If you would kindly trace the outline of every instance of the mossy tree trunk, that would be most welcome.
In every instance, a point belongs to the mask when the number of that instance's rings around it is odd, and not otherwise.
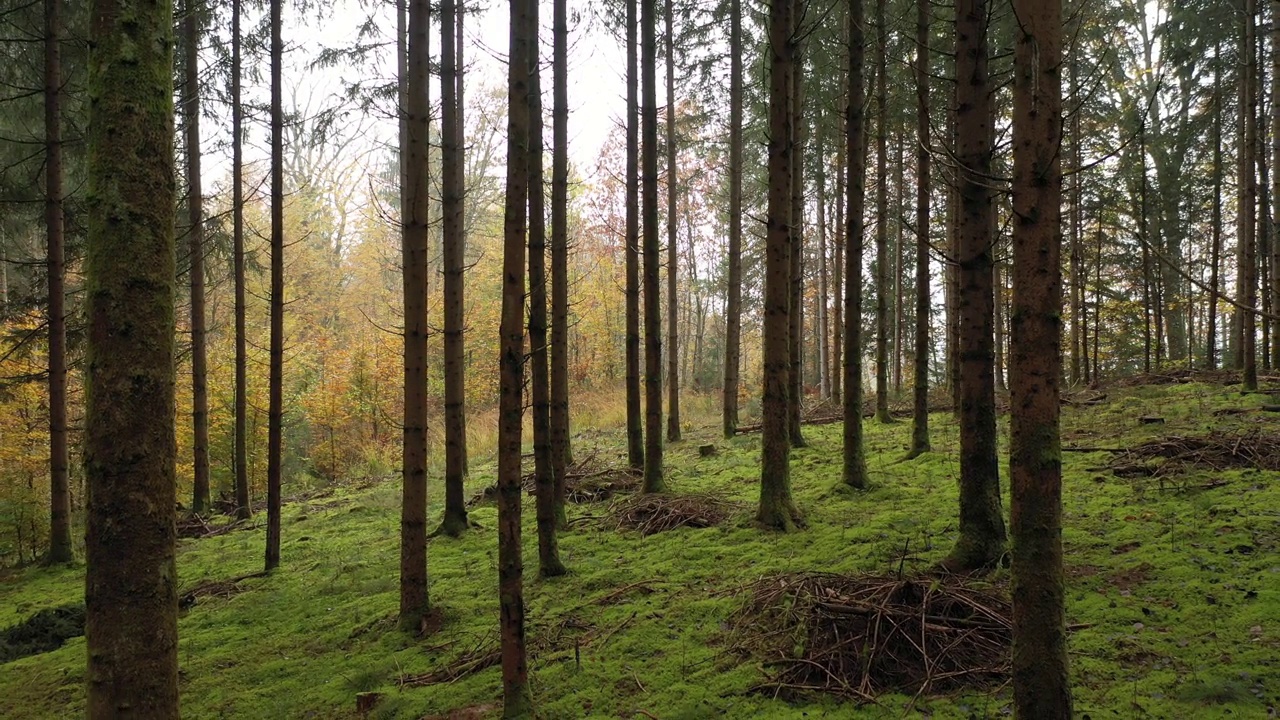
[[[865,32],[862,0],[849,0],[848,26],[848,75],[847,82],[845,139],[847,160],[845,228],[843,381],[843,483],[855,488],[866,488],[868,483],[863,436],[862,407],[863,402],[862,373],[861,288],[865,224],[864,216],[865,204],[866,149],[864,68],[865,64]]]
[[[553,0],[553,131],[551,233],[551,334],[550,363],[551,407],[550,412],[553,473],[555,477],[555,514],[559,529],[568,529],[565,501],[567,468],[572,461],[570,434],[570,411],[568,365],[568,338],[569,316],[568,293],[568,152],[568,72],[567,55],[568,37],[567,0]]]
[[[87,715],[91,718],[178,718],[177,577],[175,562],[175,167],[173,153],[173,10],[169,1],[93,0],[89,40],[93,60],[88,71],[88,231],[85,262],[88,336],[83,465],[88,491],[86,558]]]
[[[662,386],[662,340],[660,290],[660,249],[658,219],[658,167],[657,162],[658,140],[657,126],[656,61],[657,35],[654,3],[646,0],[640,6],[641,73],[641,128],[642,136],[641,177],[642,191],[644,322],[645,364],[645,430],[643,491],[648,493],[665,492],[663,459]]]
[[[792,44],[790,102],[790,130],[791,134],[789,158],[791,164],[789,223],[789,249],[788,320],[787,430],[791,447],[803,447],[807,445],[802,432],[803,375],[804,295],[804,174],[803,170],[804,130],[803,44],[797,38]],[[792,23],[798,23],[803,14],[803,8],[793,8]]]
[[[456,0],[444,0],[441,4],[440,30],[441,44],[441,179],[444,342],[445,501],[441,532],[454,537],[461,535],[469,527],[464,492],[464,483],[466,471],[464,305],[464,255],[465,251],[462,108],[458,82],[457,46],[455,32],[459,17]]]
[[[74,558],[71,530],[71,506],[68,476],[66,331],[65,292],[65,243],[63,201],[61,110],[62,85],[61,44],[63,35],[61,0],[45,0],[45,72],[44,79],[46,252],[46,264],[48,291],[48,364],[50,474],[50,539],[47,560],[51,563],[70,563]]]
[[[184,106],[189,254],[190,318],[192,345],[193,496],[192,513],[205,513],[210,506],[209,437],[204,252],[204,225],[201,177],[199,46],[199,8],[194,0],[188,0],[185,8],[184,29],[185,60],[184,65],[185,89]]]
[[[626,281],[626,399],[628,462],[633,469],[643,469],[645,460],[644,432],[642,418],[641,374],[641,334],[640,244],[639,107],[639,72],[637,30],[637,13],[639,0],[627,0],[626,9],[627,39],[627,110],[626,139],[627,144],[626,177],[626,238],[625,259]]]
[[[1072,717],[1064,605],[1061,497],[1062,463],[1059,431],[1062,321],[1061,234],[1062,180],[1059,151],[1062,133],[1061,68],[1061,4],[1056,0],[1014,0],[1014,11],[1020,22],[1015,54],[1013,136],[1014,151],[1013,298],[1010,352],[1011,394],[1010,451],[1013,600],[1013,686],[1016,717],[1040,720],[1063,720]]]
[[[887,156],[888,121],[886,0],[876,0],[876,143],[876,233],[875,237],[876,259],[875,275],[876,315],[875,375],[876,391],[876,421],[882,423],[892,422],[888,409],[888,393],[890,314],[889,304],[891,263],[888,244],[888,187]]]
[[[502,300],[500,327],[498,473],[498,564],[501,668],[503,683],[503,715],[507,718],[532,717],[533,705],[528,680],[524,614],[521,527],[521,446],[523,411],[524,357],[525,236],[527,221],[531,118],[530,105],[533,47],[537,40],[537,0],[511,0],[508,77],[508,109]]]
[[[1006,536],[1000,496],[994,385],[992,237],[990,176],[994,130],[992,124],[993,98],[988,70],[988,6],[985,0],[960,0],[956,12],[956,60],[957,156],[960,203],[958,232],[960,404],[960,503],[959,538],[944,564],[952,570],[970,570],[994,565],[1004,553]]]
[[[282,68],[283,45],[281,35],[281,16],[283,0],[270,0],[271,46],[271,101],[270,106],[271,146],[270,318],[267,492],[267,523],[265,557],[265,569],[269,571],[279,566],[280,559],[280,525],[283,448],[283,339],[284,283],[283,278],[284,230]]]
[[[402,152],[405,162],[402,193],[402,250],[404,313],[404,383],[400,573],[400,628],[407,632],[419,632],[430,607],[428,590],[426,528],[426,481],[428,454],[427,416],[428,256],[429,252],[427,232],[429,205],[428,169],[430,108],[426,92],[429,70],[429,0],[409,0],[408,13],[406,74],[404,110],[405,147]]]

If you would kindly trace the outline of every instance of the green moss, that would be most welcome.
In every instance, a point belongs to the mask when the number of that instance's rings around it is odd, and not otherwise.
[[[758,662],[733,655],[725,646],[724,622],[740,604],[739,587],[767,573],[812,569],[852,573],[923,569],[942,559],[956,540],[958,426],[948,414],[931,416],[933,451],[903,463],[910,424],[866,425],[867,492],[842,489],[839,425],[806,427],[808,447],[791,452],[794,501],[809,523],[803,532],[763,533],[752,521],[759,494],[759,436],[734,437],[716,457],[698,457],[697,445],[719,439],[720,420],[713,412],[666,450],[672,492],[713,492],[742,503],[742,512],[720,527],[642,536],[600,529],[588,519],[574,522],[560,541],[569,576],[539,580],[532,503],[525,514],[525,572],[531,694],[541,718],[624,717],[640,709],[665,718],[901,718],[912,698],[892,695],[865,709],[821,697],[796,705],[749,691],[764,678]],[[1280,686],[1280,639],[1274,621],[1280,614],[1280,483],[1267,473],[1197,469],[1165,480],[1116,478],[1103,469],[1111,454],[1066,452],[1064,460],[1064,533],[1072,678],[1077,714],[1168,717],[1264,717]],[[180,619],[183,706],[186,717],[350,717],[357,691],[385,694],[374,717],[419,717],[472,706],[501,713],[500,671],[497,666],[447,684],[399,688],[399,679],[456,664],[462,654],[497,646],[495,509],[481,505],[470,513],[486,530],[430,540],[431,601],[445,613],[441,630],[418,640],[396,631],[399,487],[392,483],[285,507],[282,566],[270,577],[245,580],[238,595],[202,599]],[[1065,414],[1063,446],[1123,447],[1164,435],[1278,423],[1269,413],[1213,417],[1213,410],[1263,402],[1216,386],[1192,384],[1111,391],[1111,402]],[[58,650],[6,664],[0,674],[0,718],[55,718],[83,714],[84,639],[73,639]],[[263,540],[259,529],[181,544],[178,566],[182,589],[259,570]],[[78,601],[83,592],[83,568],[34,568],[0,586],[0,626],[12,625],[42,609]],[[997,717],[1009,710],[1007,691],[916,701],[933,718]],[[576,437],[578,453],[626,463],[623,435]],[[474,458],[468,495],[492,481],[493,467]],[[602,505],[569,506],[571,520],[600,514]],[[1165,426],[1138,425],[1141,414],[1163,415]],[[1007,570],[996,570],[987,582],[1007,583]],[[1007,433],[1002,433],[1001,465],[1007,458]],[[1225,486],[1203,489],[1208,479],[1227,481]]]

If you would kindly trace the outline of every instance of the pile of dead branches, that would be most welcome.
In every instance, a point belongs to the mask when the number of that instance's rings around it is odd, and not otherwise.
[[[646,536],[682,527],[705,528],[717,525],[726,520],[736,508],[734,504],[710,495],[698,494],[661,494],[648,493],[631,496],[613,503],[604,521],[606,525],[618,530],[635,530]]]
[[[191,514],[179,519],[176,524],[177,537],[183,539],[196,539],[220,536],[248,526],[243,520],[217,524],[211,523],[205,518],[199,515]]]
[[[249,589],[241,584],[246,580],[265,577],[266,571],[259,571],[223,580],[211,581],[200,584],[179,595],[179,608],[187,609],[195,605],[202,600],[212,598],[228,599]]]
[[[736,650],[762,658],[771,677],[756,689],[783,696],[822,691],[866,702],[887,691],[921,694],[990,686],[1003,682],[1010,672],[1011,623],[1009,602],[1001,597],[965,587],[958,578],[855,577],[821,573],[797,573],[766,577],[747,587],[748,603],[731,619],[731,636]]]
[[[1195,468],[1216,470],[1241,469],[1280,470],[1280,434],[1259,429],[1252,429],[1241,432],[1217,431],[1197,436],[1171,436],[1152,440],[1116,455],[1112,462],[1112,468],[1117,475],[1163,477]]]
[[[628,467],[607,466],[596,462],[597,454],[593,452],[565,470],[565,497],[567,501],[580,504],[606,501],[621,493],[634,491],[640,487],[641,472]],[[467,505],[473,507],[482,503],[496,500],[497,484],[485,488],[470,499]],[[526,495],[536,494],[536,477],[532,472],[521,477],[521,486]]]

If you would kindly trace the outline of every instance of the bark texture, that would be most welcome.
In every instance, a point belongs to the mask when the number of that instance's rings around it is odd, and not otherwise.
[[[660,249],[658,219],[658,196],[656,61],[657,36],[654,2],[644,1],[640,8],[641,62],[642,89],[641,128],[643,142],[641,176],[643,200],[643,273],[644,295],[645,389],[645,430],[643,490],[647,492],[663,492],[665,488],[663,461],[662,384],[662,338],[660,292]]]
[[[283,0],[270,0],[271,46],[271,101],[270,105],[271,145],[271,170],[270,305],[268,440],[267,487],[267,521],[265,559],[265,569],[269,571],[277,567],[280,561],[280,527],[283,438],[283,331],[284,292],[283,269],[284,260],[283,177],[282,40],[281,16]]]
[[[189,252],[190,318],[192,345],[193,496],[191,512],[202,513],[208,510],[210,502],[209,467],[209,436],[204,252],[204,227],[201,176],[199,47],[199,12],[194,0],[188,0],[185,10],[184,29],[185,60],[184,64],[185,86],[184,108]]]
[[[723,431],[726,438],[735,436],[738,421],[738,396],[739,392],[741,325],[742,241],[743,120],[742,0],[731,0],[730,15],[730,88],[728,248],[728,274],[726,308],[725,360],[723,394]]]
[[[628,74],[626,140],[627,144],[625,268],[626,272],[626,377],[628,461],[632,468],[640,469],[644,467],[645,454],[641,386],[641,334],[640,246],[639,107],[639,74],[637,28],[637,13],[639,0],[627,0],[626,9]]]
[[[916,290],[912,436],[909,457],[915,457],[930,450],[928,407],[930,300],[929,249],[930,211],[930,186],[931,174],[929,73],[930,9],[929,0],[917,0],[915,73],[917,100],[916,256]]]
[[[568,39],[567,0],[553,0],[553,135],[551,233],[551,331],[550,364],[552,466],[555,479],[555,513],[559,529],[567,529],[567,518],[565,510],[565,485],[567,469],[571,463],[568,349],[569,306],[568,301],[568,152],[568,74],[567,53]]]
[[[862,490],[868,485],[862,421],[862,262],[865,226],[864,215],[866,163],[866,141],[864,99],[865,38],[862,0],[849,0],[848,29],[848,83],[846,113],[846,154],[848,161],[846,187],[845,234],[843,373],[843,483]]]
[[[241,42],[240,32],[241,0],[232,0],[232,67],[231,72],[232,94],[232,196],[235,315],[235,390],[234,489],[237,519],[248,519],[252,513],[249,489],[247,439],[247,376],[246,289],[244,231],[243,162],[243,109],[241,101]]]
[[[679,174],[678,176],[676,138],[675,62],[673,0],[664,0],[664,15],[666,58],[666,141],[667,198],[666,207],[667,253],[667,367],[668,398],[667,440],[672,443],[681,439],[679,399],[680,373],[678,346],[679,305],[677,301],[678,291],[678,217],[677,206]]]

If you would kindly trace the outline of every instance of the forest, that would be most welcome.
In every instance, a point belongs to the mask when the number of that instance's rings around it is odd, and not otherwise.
[[[0,718],[864,718],[1275,718],[1280,701],[1280,53],[1280,0],[1008,0],[547,0],[468,1],[10,0],[0,14],[0,680]]]

